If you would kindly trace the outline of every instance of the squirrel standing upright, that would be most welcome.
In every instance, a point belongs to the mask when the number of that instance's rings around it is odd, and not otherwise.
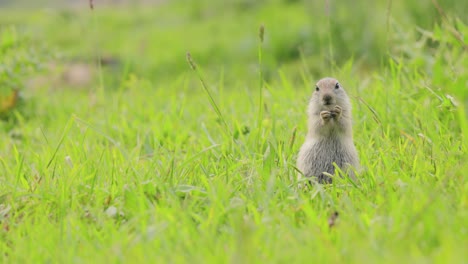
[[[305,177],[316,177],[319,183],[331,183],[332,179],[328,174],[334,175],[335,171],[334,163],[345,173],[352,178],[355,178],[353,168],[357,169],[359,165],[358,155],[353,140],[352,128],[351,105],[349,98],[344,89],[336,79],[330,78],[322,78],[316,85],[315,90],[310,100],[308,107],[308,132],[306,139],[299,152],[297,160],[297,167]]]

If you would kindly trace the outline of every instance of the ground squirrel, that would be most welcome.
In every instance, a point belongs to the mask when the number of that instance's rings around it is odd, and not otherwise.
[[[332,179],[327,174],[333,175],[335,171],[334,163],[348,175],[354,179],[353,168],[357,169],[359,161],[356,149],[353,142],[352,128],[351,105],[348,96],[343,88],[336,79],[330,78],[323,78],[316,84],[315,91],[310,100],[308,107],[308,132],[306,139],[299,152],[297,162],[297,167],[305,177],[316,177],[319,183],[330,183]]]

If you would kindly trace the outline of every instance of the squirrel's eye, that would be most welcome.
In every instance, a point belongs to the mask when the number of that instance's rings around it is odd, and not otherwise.
[[[335,84],[335,89],[339,89],[340,88],[340,84],[338,83]]]
[[[316,86],[315,90],[318,91],[320,90],[318,86]]]

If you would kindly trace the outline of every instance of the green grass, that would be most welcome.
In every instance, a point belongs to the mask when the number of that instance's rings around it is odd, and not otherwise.
[[[387,4],[374,4],[374,13],[362,8],[363,3],[347,6],[333,6],[335,20],[329,25],[324,14],[313,16],[308,10],[319,7],[297,1],[234,1],[226,6],[207,1],[189,5],[176,1],[156,8],[100,9],[95,10],[1,11],[0,25],[15,26],[19,35],[27,36],[16,55],[44,44],[54,56],[55,67],[39,74],[47,76],[46,81],[22,88],[24,103],[0,124],[0,246],[3,263],[180,263],[311,263],[462,263],[468,259],[468,185],[465,174],[468,169],[467,141],[468,67],[466,22],[456,18],[457,6],[446,6],[447,20],[441,18],[431,4],[394,3],[390,17],[386,17]],[[295,158],[306,133],[306,107],[314,82],[323,76],[333,76],[339,79],[352,99],[355,142],[363,168],[357,186],[339,178],[331,185],[317,185],[306,191],[297,188]],[[94,74],[89,83],[76,87],[59,76],[60,70],[77,61],[87,63]],[[95,62],[100,55],[109,55],[119,60],[117,67],[96,67]],[[265,42],[259,47],[258,29],[265,24]],[[188,50],[199,72],[192,71],[185,57]],[[434,20],[419,17],[422,9],[434,12]],[[329,218],[336,210],[339,214],[336,224],[329,228]],[[12,68],[10,61],[1,61],[2,68]],[[0,80],[8,84],[10,74],[4,74]],[[377,19],[385,24],[367,23],[368,19]],[[36,58],[47,64],[44,54]],[[19,71],[13,76],[17,86]]]

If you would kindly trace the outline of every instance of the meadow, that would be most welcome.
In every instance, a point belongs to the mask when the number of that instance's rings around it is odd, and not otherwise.
[[[6,5],[0,9],[0,241],[1,263],[398,263],[465,263],[468,258],[468,161],[468,53],[468,4],[463,1],[346,1],[271,0],[189,1],[173,0],[111,5],[96,1],[82,1],[74,7],[55,3],[46,8]],[[337,176],[332,184],[314,184],[307,189],[300,188],[294,161],[307,132],[306,108],[316,81],[325,76],[338,78],[352,100],[354,139],[362,167],[356,183]]]

